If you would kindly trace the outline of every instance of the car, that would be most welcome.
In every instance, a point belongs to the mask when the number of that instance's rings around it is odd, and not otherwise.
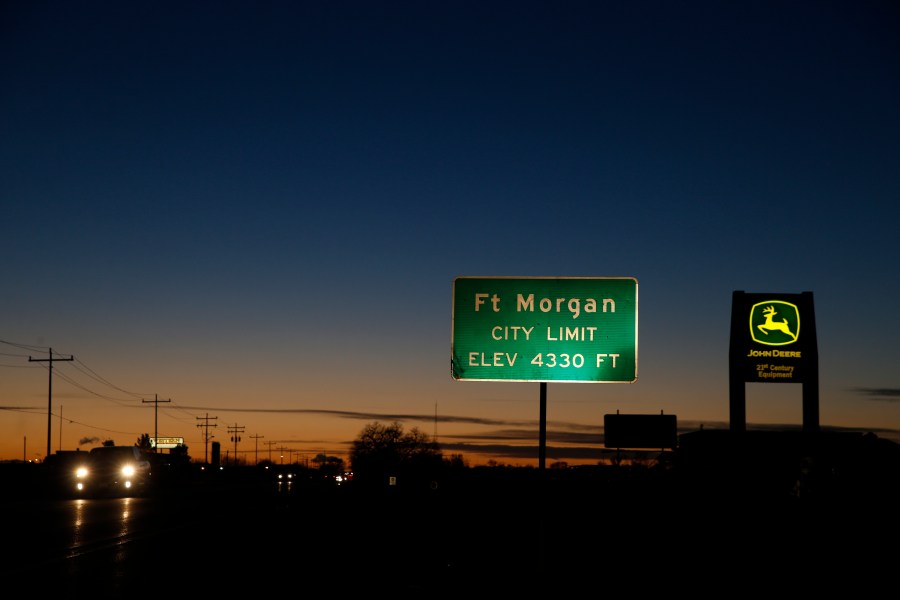
[[[90,450],[86,461],[77,467],[75,475],[75,492],[83,496],[129,496],[142,495],[150,489],[152,472],[149,456],[139,446],[100,446]]]

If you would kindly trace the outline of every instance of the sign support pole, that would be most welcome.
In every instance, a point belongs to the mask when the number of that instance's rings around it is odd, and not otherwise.
[[[542,473],[545,469],[546,453],[546,416],[547,394],[547,382],[542,381],[540,384],[540,412],[539,457],[539,469]]]

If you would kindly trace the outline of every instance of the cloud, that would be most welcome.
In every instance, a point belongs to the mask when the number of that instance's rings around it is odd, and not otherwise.
[[[519,445],[452,443],[440,442],[441,450],[446,457],[455,454],[489,456],[498,462],[502,463],[506,460],[526,460],[539,458],[539,448],[537,444]],[[555,446],[549,443],[545,448],[545,455],[547,463],[564,462],[575,460],[600,462],[614,457],[623,458],[646,458],[658,455],[659,451],[618,451],[614,449],[609,449],[595,443],[592,447],[581,447]]]
[[[871,400],[887,402],[900,402],[900,389],[896,388],[855,388],[854,391]]]
[[[186,410],[195,410],[225,412],[257,413],[268,414],[280,413],[291,414],[313,414],[350,419],[370,421],[418,421],[433,423],[436,419],[433,414],[377,413],[323,409],[281,409],[247,408],[200,407],[190,406],[180,406],[179,408]],[[510,424],[521,426],[536,426],[537,421],[509,421],[471,417],[441,415],[436,418],[438,423],[462,423],[482,425],[496,425],[500,426]]]
[[[90,444],[95,444],[100,442],[100,438],[96,437],[86,437],[79,439],[78,446]]]

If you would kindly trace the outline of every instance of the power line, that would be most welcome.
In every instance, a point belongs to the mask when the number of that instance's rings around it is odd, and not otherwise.
[[[0,343],[6,344],[12,346],[26,350],[36,352],[47,351],[41,346],[30,345],[12,342],[5,340],[0,340]]]
[[[115,385],[101,376],[83,362],[77,359],[75,361],[74,367],[89,377],[116,390],[137,398],[142,398],[143,396],[147,396],[150,394],[142,394],[129,391]]]

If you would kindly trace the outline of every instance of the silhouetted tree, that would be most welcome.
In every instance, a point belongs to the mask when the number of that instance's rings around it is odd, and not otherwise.
[[[342,458],[335,456],[326,456],[324,462],[320,464],[320,469],[321,473],[327,476],[335,476],[343,473],[345,469],[344,466],[344,461]]]
[[[388,425],[377,422],[366,425],[352,445],[350,456],[350,460],[355,482],[365,485],[386,485],[390,477],[396,477],[398,485],[418,484],[433,480],[438,477],[443,461],[442,454],[437,443],[432,440],[424,433],[415,427],[406,432],[398,421]]]
[[[137,438],[135,445],[139,447],[140,449],[148,452],[152,450],[151,438],[147,432]]]
[[[468,464],[463,455],[461,454],[454,454],[447,458],[444,459],[445,463],[449,468],[456,469],[461,469],[468,468]]]
[[[179,445],[169,450],[167,457],[170,464],[186,465],[190,463],[191,459],[188,446],[184,445]]]

